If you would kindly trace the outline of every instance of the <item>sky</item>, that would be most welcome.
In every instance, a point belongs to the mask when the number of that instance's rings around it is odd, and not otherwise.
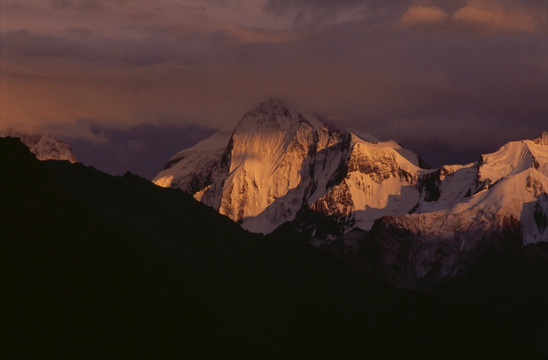
[[[0,127],[54,135],[70,142],[77,157],[84,163],[117,175],[128,170],[151,179],[174,153],[220,130],[233,127],[243,114],[267,98],[279,97],[339,128],[358,130],[384,140],[394,139],[419,154],[432,166],[475,161],[481,153],[492,152],[508,141],[535,137],[548,127],[548,3],[544,0],[337,0],[0,0]]]

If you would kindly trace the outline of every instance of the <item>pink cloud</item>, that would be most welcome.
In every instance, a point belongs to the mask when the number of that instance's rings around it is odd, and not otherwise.
[[[399,24],[404,27],[422,25],[430,25],[442,23],[444,21],[449,17],[447,13],[439,7],[419,6],[411,6],[402,16],[399,20]]]
[[[279,43],[294,41],[300,40],[301,36],[299,33],[287,31],[276,31],[253,28],[238,27],[230,25],[225,27],[224,31],[225,31],[231,36],[240,42],[246,44],[266,42]]]
[[[503,6],[495,2],[482,0],[470,0],[467,5],[457,10],[453,15],[453,20],[466,25],[476,26],[490,33],[534,33],[538,27],[538,22],[534,15],[526,9],[516,6],[512,8]]]

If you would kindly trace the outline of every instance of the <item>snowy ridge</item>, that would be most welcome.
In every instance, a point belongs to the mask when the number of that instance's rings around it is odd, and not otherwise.
[[[69,144],[63,141],[57,139],[50,135],[34,135],[11,131],[4,132],[0,132],[0,137],[8,137],[6,136],[20,138],[21,142],[27,146],[31,152],[35,154],[38,160],[65,160],[74,163],[78,162],[77,158],[75,157]]]
[[[506,177],[494,185],[488,190],[484,190],[446,209],[435,211],[402,215],[391,219],[391,223],[396,224],[416,234],[425,234],[438,238],[450,238],[457,232],[467,231],[474,227],[473,224],[480,222],[483,229],[499,229],[505,226],[505,218],[511,218],[518,222],[522,217],[523,213],[527,208],[528,204],[536,203],[544,197],[548,184],[548,177],[534,169],[527,169],[517,174]],[[542,228],[536,226],[530,227],[525,226],[522,230],[525,236],[524,243],[535,241],[548,241],[548,232],[544,232]]]
[[[368,142],[352,134],[350,145],[350,155],[347,162],[347,174],[341,182],[333,187],[323,196],[310,207],[314,210],[339,217],[344,217],[362,229],[370,229],[376,219],[386,214],[397,215],[406,213],[412,209],[419,199],[419,194],[415,187],[420,174],[426,172],[400,154],[401,146],[392,141],[384,142]]]
[[[430,288],[440,282],[466,273],[468,267],[490,251],[502,251],[535,242],[548,241],[548,171],[548,144],[545,131],[538,139],[512,142],[500,148],[497,152],[482,156],[480,162],[461,166],[445,166],[432,173],[424,175],[418,186],[422,194],[414,213],[395,216],[385,216],[377,221],[367,241],[374,244],[382,255],[382,262],[389,268],[406,269],[388,279],[398,287],[417,288],[423,286]],[[405,245],[406,258],[396,256],[402,249],[384,241],[388,238],[400,239]]]

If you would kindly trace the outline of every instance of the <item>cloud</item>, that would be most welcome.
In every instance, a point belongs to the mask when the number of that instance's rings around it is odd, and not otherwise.
[[[516,2],[505,0],[494,1],[490,0],[469,0],[458,2],[452,2],[451,5],[439,2],[440,7],[429,3],[421,5],[411,5],[395,23],[403,28],[420,27],[426,26],[430,29],[440,30],[448,34],[459,35],[473,35],[486,36],[517,33],[528,34],[539,32],[542,21],[542,14],[546,14],[547,10],[546,4],[542,4],[535,0]]]
[[[342,0],[338,1],[322,0],[268,0],[265,5],[265,10],[276,12],[280,14],[284,14],[291,10],[296,9],[302,10],[303,9],[311,9],[315,11],[326,10],[336,11],[347,8],[354,8],[370,2],[359,0]]]
[[[513,134],[520,137],[534,136],[545,127],[547,118],[546,57],[541,17],[546,8],[544,1],[487,1],[449,0],[445,1],[271,0],[185,0],[184,5],[169,0],[157,0],[152,7],[148,0],[99,1],[95,8],[86,1],[61,1],[54,10],[52,3],[41,0],[19,0],[16,7],[2,7],[5,22],[2,34],[0,85],[0,127],[23,127],[86,139],[100,143],[105,140],[82,119],[93,119],[93,124],[108,134],[146,125],[162,128],[190,126],[195,123],[208,128],[231,128],[244,113],[266,97],[277,96],[287,98],[301,108],[312,111],[342,127],[354,127],[382,138],[393,138],[416,146],[436,140],[458,151],[479,147],[487,132],[492,143],[502,144]],[[142,137],[127,137],[119,143],[127,150],[137,150]],[[526,17],[533,17],[534,31],[528,32]],[[175,150],[180,147],[176,138],[169,138]],[[465,136],[466,129],[473,129],[478,136]]]
[[[539,25],[536,16],[531,13],[527,8],[518,6],[506,7],[493,1],[475,0],[470,0],[467,5],[459,9],[452,15],[455,21],[466,25],[475,26],[482,30],[492,33],[533,33],[537,30]]]
[[[441,23],[446,20],[449,16],[445,11],[438,7],[422,6],[411,6],[401,17],[399,20],[399,24],[404,27],[414,26],[421,25],[433,25]]]
[[[89,132],[106,140],[102,143],[94,142],[87,138],[60,135],[62,138],[70,143],[75,154],[80,161],[87,165],[92,165],[100,170],[108,172],[114,175],[121,175],[128,171],[146,178],[151,179],[161,170],[166,161],[183,147],[192,146],[205,137],[212,135],[214,130],[198,126],[189,126],[181,127],[144,125],[119,129],[113,129],[103,128],[92,122],[87,122],[87,128]]]
[[[75,9],[87,11],[91,10],[92,11],[101,11],[105,9],[104,4],[99,0],[51,0],[51,6],[55,9]]]
[[[0,10],[5,11],[19,9],[20,7],[20,5],[15,2],[8,2],[4,3],[0,3]]]
[[[390,8],[396,6],[401,1],[392,1],[389,6],[382,2],[377,0],[362,1],[364,0],[343,0],[339,1],[319,0],[302,0],[298,1],[282,0],[268,0],[265,5],[264,8],[267,13],[275,14],[280,17],[289,17],[293,19],[292,25],[298,27],[302,27],[324,25],[331,25],[360,22],[374,14],[376,9],[383,8]]]
[[[301,39],[302,35],[299,33],[292,31],[273,31],[254,28],[248,28],[231,26],[227,26],[224,30],[227,34],[240,42],[244,44],[261,43],[269,42],[272,43],[278,43],[294,41]]]
[[[93,32],[90,28],[86,27],[82,27],[74,26],[67,29],[66,28],[66,33],[80,38],[89,38],[93,36]]]

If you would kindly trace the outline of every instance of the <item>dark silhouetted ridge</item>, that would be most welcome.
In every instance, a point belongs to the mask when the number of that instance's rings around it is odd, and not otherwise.
[[[530,245],[474,269],[469,276],[458,279],[429,294],[395,290],[386,284],[359,275],[334,257],[299,241],[300,234],[287,227],[270,236],[252,235],[228,219],[179,190],[161,188],[131,173],[114,177],[83,165],[60,161],[39,162],[17,139],[0,139],[0,262],[2,278],[2,301],[0,309],[4,328],[10,330],[0,351],[1,358],[143,359],[189,358],[394,358],[411,357],[432,358],[511,357],[532,358],[546,354],[546,312],[547,250],[545,244]]]

